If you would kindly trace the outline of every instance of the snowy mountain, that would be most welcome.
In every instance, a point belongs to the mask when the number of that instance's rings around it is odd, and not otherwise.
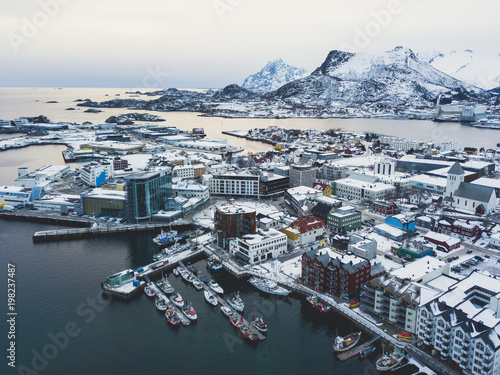
[[[266,92],[272,91],[277,89],[283,85],[294,80],[304,77],[308,74],[306,70],[302,68],[297,68],[284,63],[282,59],[281,58],[268,62],[261,71],[246,78],[242,86],[244,88],[252,90],[256,90]]]
[[[435,51],[429,51],[419,52],[417,55],[420,60],[428,63],[435,68],[453,77],[461,80],[475,86],[488,90],[500,86],[500,55],[490,57],[478,55],[469,49],[463,51],[453,51],[446,53],[442,53]]]
[[[474,102],[487,100],[489,96],[484,91],[460,81],[436,69],[426,62],[421,61],[409,48],[397,47],[393,50],[379,53],[352,53],[335,50],[330,52],[323,64],[319,67],[309,76],[287,84],[276,91],[276,97],[285,101],[296,104],[335,107],[357,106],[362,105],[368,108],[375,108],[396,110],[414,108],[419,109],[432,108],[438,96],[442,94],[448,94],[452,99],[467,100]]]

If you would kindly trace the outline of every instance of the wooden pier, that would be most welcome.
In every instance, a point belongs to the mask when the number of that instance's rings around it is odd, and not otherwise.
[[[361,345],[357,346],[350,350],[349,351],[341,352],[337,357],[340,361],[344,361],[349,359],[357,355],[362,351],[367,348],[373,343],[381,338],[381,336],[376,336],[367,342]]]

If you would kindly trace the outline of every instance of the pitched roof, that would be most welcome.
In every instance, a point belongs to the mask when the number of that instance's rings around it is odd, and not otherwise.
[[[464,171],[462,167],[459,162],[455,162],[451,168],[449,169],[448,174],[461,175],[465,174],[464,173]]]
[[[312,213],[319,216],[325,216],[325,218],[332,209],[332,207],[326,204],[322,203],[318,203],[312,210]]]
[[[290,228],[291,227],[300,231],[300,233],[305,233],[316,229],[320,229],[325,227],[325,225],[324,221],[311,215],[307,216],[301,217],[296,220],[290,224]]]
[[[454,195],[454,197],[465,198],[487,203],[490,199],[492,194],[494,194],[494,188],[485,186],[470,184],[471,183],[462,182],[459,186]]]

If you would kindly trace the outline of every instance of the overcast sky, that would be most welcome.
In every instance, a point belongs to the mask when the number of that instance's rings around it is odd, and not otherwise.
[[[193,0],[39,0],[3,1],[0,17],[0,70],[0,86],[109,87],[222,87],[231,83],[241,84],[247,76],[259,70],[270,60],[281,57],[286,63],[312,71],[321,64],[330,50],[339,49],[370,52],[388,50],[400,45],[419,51],[432,49],[442,51],[470,49],[479,54],[490,55],[499,54],[500,24],[500,0],[453,1],[449,0]]]

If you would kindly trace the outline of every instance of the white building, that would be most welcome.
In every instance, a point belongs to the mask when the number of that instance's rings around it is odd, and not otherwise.
[[[214,175],[210,181],[209,191],[211,195],[223,195],[229,197],[235,196],[248,197],[259,197],[259,192],[260,186],[259,181],[260,179],[258,175],[247,174],[225,173],[227,174]]]
[[[29,201],[31,196],[32,189],[23,187],[11,186],[0,186],[0,203],[5,204],[16,207],[17,206],[22,206],[26,205]]]
[[[14,185],[18,187],[27,187],[32,188],[36,186],[45,186],[52,182],[57,181],[61,178],[62,175],[70,170],[70,166],[46,165],[30,173],[27,168],[18,168],[18,177],[15,181]]]
[[[195,175],[194,170],[195,170],[193,165],[178,165],[173,168],[172,173],[173,171],[173,176],[174,178],[187,179],[194,179]]]
[[[457,210],[475,214],[489,214],[494,211],[497,203],[495,189],[492,187],[468,183],[464,182],[464,171],[461,165],[457,161],[450,169],[448,172],[445,196],[443,200],[443,204],[450,206]]]
[[[442,359],[448,359],[458,363],[464,372],[475,375],[494,374],[500,373],[500,279],[474,271],[467,277],[451,286],[428,302],[418,307],[416,335],[429,348],[437,349]]]
[[[388,198],[395,194],[395,187],[391,185],[378,182],[373,183],[367,182],[352,178],[346,178],[335,181],[335,195],[351,200],[370,201],[383,200]]]
[[[254,234],[248,234],[230,241],[229,249],[231,254],[240,258],[247,263],[252,264],[268,259],[272,259],[276,258],[280,255],[286,253],[287,247],[287,236],[283,233],[270,227],[269,229],[261,230]]]
[[[113,164],[107,160],[102,162],[95,162],[88,164],[84,165],[80,170],[80,175],[82,182],[89,186],[94,187],[98,187],[104,183],[104,182],[114,178],[114,171]]]
[[[490,238],[490,247],[497,249],[500,249],[500,233],[494,233],[496,234],[492,234]]]
[[[387,158],[383,158],[375,162],[374,167],[374,171],[376,175],[392,176],[395,172],[395,162]]]
[[[209,187],[204,185],[192,183],[188,181],[182,181],[172,186],[173,194],[176,197],[181,195],[187,198],[197,197],[202,199],[204,203],[210,198]]]
[[[75,203],[80,203],[80,196],[75,195],[58,194],[60,195],[46,195],[41,197],[34,200],[33,203],[34,208],[41,210],[46,210],[65,211],[74,210]]]

